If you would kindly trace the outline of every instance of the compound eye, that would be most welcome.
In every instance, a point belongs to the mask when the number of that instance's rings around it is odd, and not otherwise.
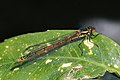
[[[93,26],[89,26],[88,29],[91,29],[92,27]]]

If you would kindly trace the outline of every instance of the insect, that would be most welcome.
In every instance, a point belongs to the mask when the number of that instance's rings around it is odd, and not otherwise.
[[[44,42],[30,46],[25,49],[23,53],[27,55],[21,57],[16,60],[16,62],[22,62],[26,60],[31,58],[32,57],[39,55],[41,57],[49,53],[49,51],[54,49],[60,46],[62,46],[66,43],[72,41],[81,37],[82,37],[82,39],[81,43],[80,42],[78,46],[81,50],[80,46],[82,42],[87,38],[90,42],[90,36],[92,36],[96,37],[98,35],[95,35],[92,33],[96,31],[94,27],[90,26],[88,27],[87,27],[83,29],[75,31],[75,32],[64,35],[61,36],[55,39]],[[26,54],[27,52],[28,50],[28,54]]]

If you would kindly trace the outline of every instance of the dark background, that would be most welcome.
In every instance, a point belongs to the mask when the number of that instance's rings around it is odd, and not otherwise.
[[[50,1],[52,0],[47,1],[43,0],[45,1],[10,1],[12,0],[7,1],[3,0],[5,1],[0,1],[0,42],[3,42],[5,38],[6,39],[15,36],[22,35],[22,34],[38,32],[45,31],[49,29],[78,29],[81,27],[85,27],[90,25],[96,27],[97,31],[104,34],[109,37],[116,41],[116,42],[120,43],[120,19],[120,6],[119,2],[114,2],[109,0],[107,1],[101,1],[95,0],[97,1],[86,0],[62,1]]]
[[[117,42],[119,43],[119,33],[120,29],[119,25],[120,17],[120,9],[119,2],[114,2],[109,0],[107,1],[96,1],[86,0],[80,1],[82,0],[76,1],[78,0],[70,1],[28,1],[14,1],[8,0],[10,1],[0,1],[0,42],[4,41],[4,39],[19,35],[29,33],[44,31],[48,29],[78,29],[85,26],[85,27],[90,25],[96,27],[97,31],[102,33],[112,38]]]

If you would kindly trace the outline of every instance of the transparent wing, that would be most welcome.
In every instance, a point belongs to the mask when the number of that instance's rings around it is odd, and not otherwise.
[[[44,42],[33,45],[30,46],[26,48],[23,52],[23,54],[31,54],[47,46],[49,46],[59,42],[77,33],[75,32],[71,32],[73,33],[70,33],[60,36],[56,38],[45,41]]]

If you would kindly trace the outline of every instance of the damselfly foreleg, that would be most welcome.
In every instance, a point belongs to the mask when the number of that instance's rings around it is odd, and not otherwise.
[[[99,48],[98,44],[95,43],[90,40],[91,39],[93,39],[97,37],[100,33],[99,33],[95,35],[92,33],[89,35],[88,33],[87,38],[87,40],[91,43],[92,43]],[[93,35],[94,38],[92,38]]]
[[[78,45],[78,48],[79,46],[81,53],[81,57],[83,54],[83,49],[80,47],[82,47],[81,43],[82,44],[86,37],[84,37]]]

